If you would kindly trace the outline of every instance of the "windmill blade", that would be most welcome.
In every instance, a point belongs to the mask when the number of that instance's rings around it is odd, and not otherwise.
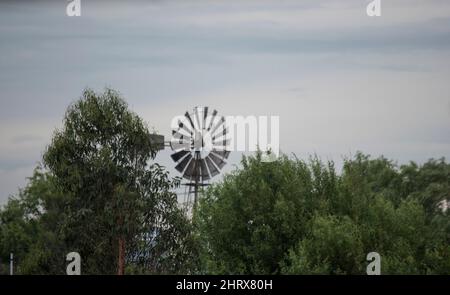
[[[228,135],[228,128],[224,128],[223,130],[219,130],[213,135],[212,136],[212,140],[215,141],[222,139]]]
[[[206,129],[206,122],[208,111],[208,107],[205,107],[204,109],[203,124],[204,129]]]
[[[178,122],[178,129],[175,131],[178,132],[186,136],[191,136],[193,132],[194,131],[190,128],[190,122],[187,120],[184,122],[180,120]],[[186,119],[185,117],[184,119]],[[176,130],[172,130],[174,131]]]
[[[183,150],[189,150],[191,144],[187,142],[181,142],[183,143],[175,142],[171,142],[170,145],[172,149],[172,150],[176,151]]]
[[[213,126],[213,124],[215,120],[217,113],[217,112],[218,111],[214,110],[208,126],[207,131],[210,131]]]
[[[196,130],[203,130],[204,126],[204,108],[202,107],[196,107],[194,111],[195,116]]]
[[[219,121],[214,127],[211,132],[211,134],[215,134],[216,130],[221,126],[225,126],[225,118],[223,117],[222,116],[219,120]]]
[[[199,168],[198,160],[194,159],[191,160],[193,161],[190,161],[183,175],[184,178],[189,179],[195,181],[195,180],[199,180],[199,174],[198,172]]]
[[[191,140],[191,136],[190,135],[186,135],[174,130],[172,132],[172,136],[171,141],[175,141],[180,142],[185,141],[189,142]]]
[[[207,156],[219,169],[222,169],[223,167],[226,163],[221,157],[217,155],[212,152]]]
[[[174,162],[177,162],[187,154],[191,153],[187,150],[182,150],[180,151],[179,151],[171,155],[171,159],[172,158]]]
[[[202,180],[209,180],[211,178],[208,171],[207,166],[205,159],[201,159],[200,162],[200,169]]]
[[[193,121],[189,113],[187,112],[186,111],[185,116],[188,120],[190,124],[191,129],[192,128],[191,130],[194,131],[196,129]]]
[[[220,173],[219,169],[216,167],[210,157],[210,155],[208,155],[205,159],[210,173],[211,175],[211,177],[213,177]]]
[[[227,159],[230,153],[230,151],[223,150],[219,150],[213,149],[211,153],[212,153],[218,156],[223,159]]]
[[[231,141],[230,139],[226,139],[226,138],[224,139],[213,141],[213,147],[216,148],[223,149],[225,150],[230,145]]]
[[[189,163],[189,165],[194,161],[190,161],[192,160],[192,156],[189,154],[174,168],[181,173],[183,172],[185,168]]]
[[[191,145],[190,141],[182,140],[178,140],[180,141],[172,141],[171,140],[170,145],[172,149],[172,150],[176,151],[181,150],[190,150]]]
[[[217,134],[216,132],[217,136],[224,136],[228,134],[229,133],[229,129],[225,126],[224,127],[222,130],[218,130]]]

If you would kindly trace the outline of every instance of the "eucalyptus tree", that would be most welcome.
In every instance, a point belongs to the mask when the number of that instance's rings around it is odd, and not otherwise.
[[[83,93],[82,98],[71,105],[65,114],[63,127],[55,131],[51,143],[47,148],[43,157],[45,166],[55,178],[57,186],[68,197],[63,215],[63,231],[65,243],[81,254],[84,272],[93,273],[112,273],[116,270],[118,274],[124,274],[127,255],[131,257],[141,243],[140,238],[153,234],[161,235],[175,219],[179,222],[183,217],[176,203],[176,196],[171,189],[178,184],[177,180],[171,181],[162,167],[148,164],[155,156],[157,151],[150,141],[150,133],[144,121],[136,114],[130,111],[126,103],[116,91],[107,88],[104,93],[98,94],[87,88]],[[157,221],[159,228],[153,228]]]

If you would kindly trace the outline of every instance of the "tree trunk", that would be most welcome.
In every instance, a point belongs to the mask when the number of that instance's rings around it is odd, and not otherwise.
[[[118,275],[124,275],[125,267],[125,241],[123,237],[119,237],[118,244]]]

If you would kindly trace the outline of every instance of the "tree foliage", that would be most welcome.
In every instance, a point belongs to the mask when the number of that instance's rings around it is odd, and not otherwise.
[[[75,251],[81,254],[83,274],[116,274],[123,256],[128,274],[172,274],[176,273],[227,274],[365,274],[367,265],[366,254],[377,251],[381,256],[381,273],[386,274],[450,274],[450,212],[442,209],[442,201],[450,201],[450,165],[443,159],[429,161],[420,166],[413,162],[401,166],[383,157],[375,159],[361,153],[345,160],[338,173],[333,162],[324,162],[315,156],[306,161],[284,155],[272,162],[261,162],[261,153],[242,159],[241,166],[207,189],[195,210],[191,223],[179,207],[174,189],[179,185],[179,179],[172,179],[163,167],[152,161],[156,153],[147,126],[127,105],[118,93],[111,89],[99,95],[88,89],[66,112],[62,128],[56,131],[43,156],[43,164],[36,168],[27,185],[0,210],[0,273],[7,273],[9,254],[14,253],[17,274],[65,274],[66,254]]]
[[[142,119],[132,112],[117,92],[108,89],[102,94],[97,94],[89,89],[83,92],[83,97],[68,108],[62,129],[55,131],[52,141],[43,155],[44,168],[36,170],[26,189],[21,192],[18,198],[11,199],[1,213],[0,240],[2,261],[6,260],[10,252],[14,252],[18,260],[18,266],[21,273],[65,273],[65,254],[74,251],[80,253],[82,260],[82,274],[108,274],[117,273],[120,254],[120,239],[123,243],[128,272],[137,273],[172,273],[184,270],[179,264],[184,262],[189,240],[190,226],[183,213],[178,207],[176,195],[172,190],[180,183],[178,179],[171,180],[165,170],[157,164],[149,164],[157,152],[150,142],[150,134]]]
[[[316,157],[306,161],[284,156],[271,163],[262,162],[260,153],[254,157],[243,157],[241,168],[226,176],[222,182],[210,187],[196,212],[195,221],[201,252],[201,273],[232,274],[365,274],[367,264],[366,255],[373,251],[380,253],[382,260],[382,274],[450,274],[450,215],[439,207],[441,200],[450,200],[450,165],[443,160],[431,160],[422,166],[412,163],[399,167],[385,158],[373,159],[359,152],[354,158],[346,159],[341,174],[336,173],[333,162],[324,163]]]

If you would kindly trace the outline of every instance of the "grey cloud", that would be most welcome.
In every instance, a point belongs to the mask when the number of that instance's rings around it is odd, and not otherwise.
[[[27,144],[37,142],[42,142],[44,139],[44,137],[36,135],[28,134],[24,135],[22,135],[13,137],[11,141],[14,144]]]
[[[287,152],[314,153],[339,157],[351,150],[359,149],[376,154],[385,154],[403,161],[412,159],[422,161],[431,156],[448,155],[446,135],[449,131],[450,105],[444,113],[443,106],[448,100],[450,90],[448,86],[450,37],[450,14],[448,1],[392,1],[386,4],[386,16],[376,20],[363,16],[365,0],[339,1],[326,0],[290,1],[263,0],[259,1],[203,1],[151,1],[139,2],[83,1],[83,15],[79,18],[67,18],[64,13],[65,2],[0,2],[0,123],[12,131],[16,130],[14,123],[27,119],[31,127],[47,117],[53,127],[60,126],[66,106],[79,97],[83,88],[88,86],[98,90],[110,85],[122,92],[132,108],[146,119],[163,130],[171,118],[196,104],[209,104],[231,114],[276,113],[281,116],[283,150]],[[53,129],[49,128],[37,135],[21,131],[4,142],[2,151],[14,151],[16,145],[27,146],[13,154],[0,154],[0,169],[5,180],[1,184],[0,196],[10,194],[29,175]],[[408,3],[422,4],[424,12],[417,14]],[[172,167],[166,153],[158,159]],[[391,126],[403,120],[409,120],[407,124]],[[394,10],[403,4],[410,9]],[[366,130],[372,130],[375,134],[366,134]]]

